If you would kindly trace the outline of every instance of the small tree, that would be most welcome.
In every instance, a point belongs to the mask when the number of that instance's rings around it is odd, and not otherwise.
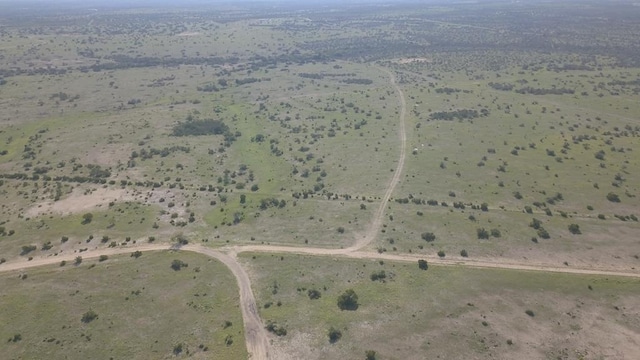
[[[99,258],[99,262],[102,262],[107,260],[108,258],[108,256],[106,255],[100,255]]]
[[[132,253],[131,256],[131,257],[138,258],[141,256],[142,256],[142,252],[140,251],[136,251]]]
[[[348,289],[342,294],[338,297],[337,302],[337,306],[342,310],[351,310],[351,311],[355,310],[359,307],[358,300],[358,296],[353,289]]]
[[[444,258],[445,256],[445,252],[441,250],[440,251],[439,250],[437,254],[440,258]]]
[[[460,255],[463,257],[468,257],[468,254],[466,250],[464,248],[462,251],[461,249]]]
[[[81,256],[77,256],[75,259],[75,262],[74,263],[76,266],[81,264],[83,260]]]

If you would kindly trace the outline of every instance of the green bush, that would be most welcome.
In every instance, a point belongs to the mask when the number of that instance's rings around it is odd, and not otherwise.
[[[338,341],[342,336],[342,334],[340,330],[336,329],[333,327],[331,327],[328,332],[329,342],[333,344],[334,343]]]
[[[338,297],[337,302],[337,306],[342,310],[348,310],[352,311],[357,309],[359,307],[358,300],[358,296],[353,289],[348,289],[342,294]]]
[[[608,201],[619,203],[620,201],[620,199],[618,195],[612,192],[609,192],[606,197]]]
[[[418,267],[423,270],[427,270],[428,268],[428,264],[426,260],[422,259],[421,259],[419,260],[418,261]]]
[[[174,259],[171,264],[171,268],[175,271],[179,271],[180,270],[184,267],[188,267],[188,264],[178,259]]]
[[[569,231],[573,234],[581,234],[581,232],[579,226],[580,225],[574,224],[570,224],[568,227]]]
[[[81,321],[84,323],[89,323],[98,318],[98,315],[93,310],[89,310],[82,315]]]
[[[378,280],[382,281],[386,278],[386,274],[384,270],[378,270],[380,271],[375,271],[370,275],[370,279],[373,281],[377,281]]]
[[[433,242],[436,238],[436,236],[431,232],[424,232],[426,233],[422,233],[421,236],[422,239],[428,242]]]

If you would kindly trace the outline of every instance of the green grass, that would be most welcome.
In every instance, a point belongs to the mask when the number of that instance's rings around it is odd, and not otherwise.
[[[638,331],[638,324],[630,319],[638,292],[638,279],[570,275],[516,271],[433,266],[424,272],[414,263],[400,263],[290,255],[242,254],[241,259],[248,267],[262,318],[284,326],[288,332],[286,336],[275,340],[276,344],[285,348],[289,356],[319,359],[318,350],[326,357],[359,357],[366,349],[373,349],[385,358],[422,358],[426,357],[485,358],[525,354],[538,358],[565,348],[572,350],[601,354],[605,351],[596,345],[599,336],[606,336],[611,345],[626,348],[626,336]],[[340,311],[336,305],[337,297],[350,287],[358,294],[360,306],[356,311]],[[342,339],[333,345],[328,342],[327,331],[332,326],[342,331]],[[578,328],[577,338],[558,340],[553,333],[564,333]],[[370,275],[383,269],[387,277],[384,282],[370,280]],[[306,295],[309,289],[320,290],[321,298],[313,301]],[[524,313],[533,310],[533,319]],[[595,341],[590,344],[580,338]],[[506,345],[510,339],[515,345]]]
[[[247,356],[241,315],[237,307],[238,295],[234,278],[222,264],[199,255],[188,253],[163,252],[159,253],[146,253],[137,259],[127,256],[110,257],[106,261],[86,260],[80,265],[50,266],[19,272],[3,273],[0,277],[1,287],[13,289],[0,295],[0,316],[4,320],[0,333],[0,350],[6,358],[122,358],[155,359],[172,357],[174,346],[184,343],[182,356],[187,353],[196,358],[210,358],[213,354],[222,358],[239,359]],[[179,259],[190,265],[178,272],[169,267],[173,259]],[[81,321],[83,314],[91,310],[98,314],[98,318],[86,324]],[[20,333],[22,340],[15,342],[5,341]],[[224,339],[230,335],[234,342],[227,347]],[[225,320],[233,324],[224,329]],[[201,344],[209,350],[203,351]]]

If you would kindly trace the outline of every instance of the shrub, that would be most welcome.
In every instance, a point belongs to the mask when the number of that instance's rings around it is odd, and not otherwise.
[[[20,255],[25,255],[31,252],[36,250],[37,248],[37,246],[33,245],[25,245],[21,248],[22,250]]]
[[[579,226],[580,225],[574,224],[570,224],[568,227],[569,231],[573,234],[581,234],[581,232]]]
[[[440,251],[439,250],[437,254],[440,258],[444,258],[445,256],[445,252],[441,250]]]
[[[376,352],[372,350],[366,350],[365,353],[365,359],[368,360],[376,360]]]
[[[491,236],[498,238],[502,237],[501,236],[501,232],[497,229],[493,228],[495,229],[491,229]]]
[[[463,257],[468,257],[468,255],[467,251],[463,249],[462,251],[461,249],[460,255]]]
[[[94,310],[89,310],[82,315],[81,321],[84,323],[88,323],[98,318],[98,314],[93,311]]]
[[[93,214],[91,213],[85,213],[82,217],[82,224],[86,224],[90,223],[93,219]]]
[[[535,315],[533,311],[528,309],[528,310],[525,311],[526,314],[531,317],[534,317]]]
[[[381,281],[385,279],[386,278],[386,274],[384,270],[379,270],[381,271],[377,271],[373,272],[370,276],[370,279],[373,281],[381,280]]]
[[[426,260],[422,259],[418,260],[418,265],[419,269],[423,270],[427,270],[428,268],[428,264]]]
[[[180,270],[184,267],[188,267],[188,264],[178,259],[174,259],[171,264],[171,268],[175,271],[179,271]]]
[[[269,321],[266,327],[265,327],[268,331],[273,333],[278,336],[285,336],[287,333],[287,329],[282,326],[280,326],[274,322],[270,321]]]
[[[538,237],[539,237],[543,239],[549,239],[550,237],[549,233],[542,227],[540,227],[537,231]]]
[[[431,232],[424,232],[426,233],[422,233],[421,236],[422,239],[428,242],[431,242],[435,240],[436,238],[436,236]]]
[[[336,329],[333,327],[331,327],[328,332],[329,342],[333,344],[334,343],[338,341],[342,336],[342,334],[340,330]]]
[[[478,228],[477,231],[477,235],[478,239],[489,239],[489,233],[486,229],[482,228]]]
[[[359,307],[358,300],[358,296],[353,289],[348,289],[342,294],[338,297],[337,302],[337,306],[342,310],[351,310],[351,311],[355,310]]]
[[[131,252],[131,257],[138,258],[141,256],[142,256],[142,252],[140,251],[136,251],[132,253]]]
[[[618,195],[612,192],[609,192],[606,197],[607,199],[608,200],[612,202],[616,202],[616,203],[620,202],[620,199]]]
[[[307,293],[309,298],[312,300],[319,299],[321,296],[321,292],[315,289],[309,289]]]
[[[75,265],[79,265],[81,264],[83,260],[81,256],[77,256],[75,259],[74,263]]]
[[[531,224],[530,222],[529,226],[537,230],[538,229],[541,227],[541,221],[535,218],[533,218]]]
[[[106,255],[100,255],[98,260],[100,261],[98,262],[102,262],[107,260],[108,258],[108,256]]]

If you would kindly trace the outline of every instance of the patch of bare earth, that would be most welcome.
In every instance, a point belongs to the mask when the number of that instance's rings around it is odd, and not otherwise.
[[[116,166],[119,160],[120,161],[128,159],[131,152],[131,146],[124,146],[121,144],[109,144],[99,148],[95,149],[89,152],[86,158],[87,162],[93,164],[104,166]]]
[[[27,210],[25,214],[29,217],[34,217],[48,213],[56,213],[66,215],[85,211],[99,207],[106,207],[111,202],[129,201],[134,199],[133,195],[123,189],[98,188],[93,190],[89,190],[76,188],[69,196],[61,200],[53,202],[53,201],[42,202]]]

